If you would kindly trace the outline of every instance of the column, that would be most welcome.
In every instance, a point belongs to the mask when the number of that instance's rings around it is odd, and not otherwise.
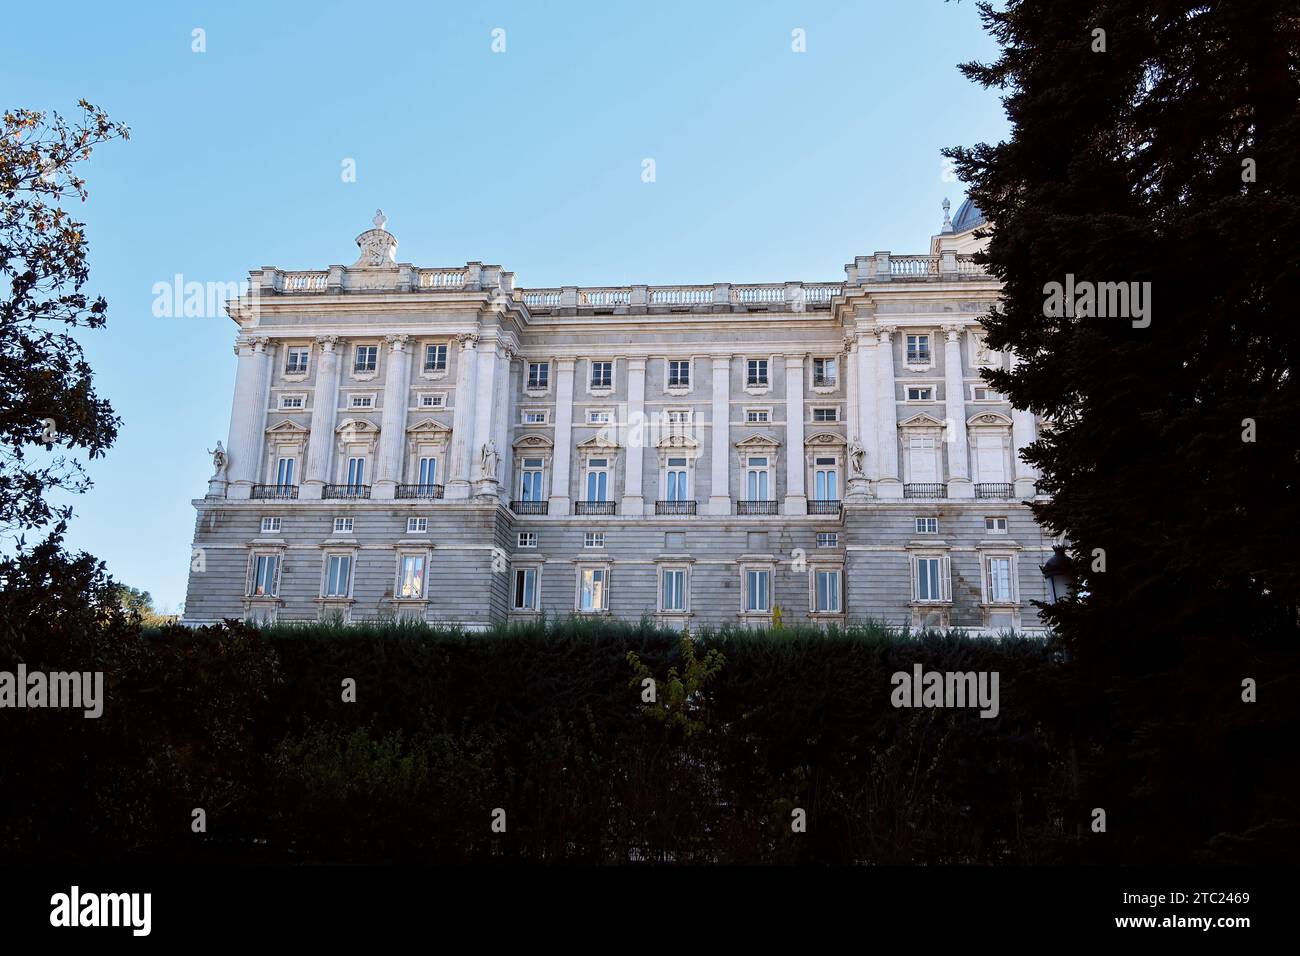
[[[238,358],[234,400],[227,446],[229,456],[227,497],[237,499],[251,498],[253,484],[258,483],[258,475],[265,438],[266,395],[269,371],[268,338],[245,339],[235,344]]]
[[[641,515],[645,513],[643,490],[644,449],[649,433],[644,411],[645,377],[647,361],[645,357],[634,357],[627,360],[627,405],[628,409],[624,491],[621,512],[626,515]]]
[[[897,406],[895,389],[894,358],[891,336],[897,327],[881,326],[878,331],[877,362],[877,397],[876,406],[878,445],[877,495],[881,498],[902,498],[902,485],[899,476],[897,423]]]
[[[511,399],[515,392],[512,386],[513,361],[516,356],[515,350],[508,344],[500,343],[498,347],[499,362],[497,390],[493,408],[492,441],[497,457],[497,494],[508,499],[512,465],[512,450],[510,444],[510,423],[513,419],[511,408]]]
[[[395,497],[397,484],[401,481],[402,465],[406,444],[405,435],[407,411],[409,400],[410,354],[407,350],[408,335],[390,335],[385,338],[388,350],[383,399],[383,407],[373,494],[373,498],[390,500]]]
[[[466,499],[470,496],[471,451],[474,423],[474,410],[478,362],[477,349],[478,336],[474,334],[463,334],[458,337],[457,374],[449,474],[449,479],[444,490],[444,497],[448,499]]]
[[[474,391],[474,423],[470,454],[473,495],[496,495],[498,490],[496,475],[485,470],[484,452],[487,448],[493,450],[493,416],[496,396],[501,375],[500,339],[493,339],[481,343],[478,352],[478,366],[476,384]],[[489,456],[487,467],[491,469],[495,458]]]
[[[807,514],[807,499],[805,483],[804,370],[805,355],[786,356],[785,365],[786,393],[786,494],[784,502],[784,513],[790,515]]]
[[[1021,450],[1036,440],[1036,420],[1032,410],[1012,408],[1012,441],[1014,450],[1015,492],[1017,498],[1033,497],[1036,493],[1036,482],[1039,475],[1038,469],[1021,458]],[[1018,363],[1014,354],[1008,353],[1010,357],[1010,368],[1014,369]]]
[[[949,475],[947,486],[949,498],[974,498],[974,486],[970,479],[968,438],[966,426],[965,388],[961,349],[963,327],[958,325],[945,325],[942,330],[946,336],[944,361],[945,369],[945,404],[947,423],[945,434]]]
[[[572,425],[575,358],[560,358],[556,364],[556,397],[554,443],[552,465],[552,475],[549,500],[549,513],[553,515],[567,515],[570,510],[570,466],[572,454]]]
[[[854,334],[857,378],[858,439],[863,452],[862,467],[864,478],[869,479],[879,475],[879,446],[878,423],[875,411],[877,388],[876,364],[877,360],[877,344],[874,336],[867,334]]]
[[[306,499],[321,499],[324,486],[329,480],[336,422],[337,392],[340,368],[340,357],[337,349],[337,336],[323,336],[316,339],[319,350],[312,400],[312,409],[305,477],[299,497]]]
[[[732,509],[729,482],[729,466],[731,454],[729,425],[730,409],[730,376],[731,356],[713,356],[712,362],[711,463],[711,485],[709,513],[716,515],[730,515]]]

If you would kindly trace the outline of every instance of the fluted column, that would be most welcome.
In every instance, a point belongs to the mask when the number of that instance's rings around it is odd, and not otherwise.
[[[235,393],[228,439],[228,498],[250,499],[253,484],[257,483],[262,451],[265,440],[266,397],[269,371],[268,338],[262,337],[239,341],[236,346],[236,354],[239,360],[236,374]]]
[[[963,327],[958,325],[945,325],[942,330],[946,336],[944,365],[945,369],[945,409],[947,422],[945,433],[949,476],[947,485],[949,498],[974,498],[974,486],[970,479],[968,438],[966,426],[966,406],[961,344]]]
[[[444,496],[449,499],[467,499],[470,495],[471,453],[475,416],[474,412],[478,361],[477,348],[478,336],[474,334],[463,334],[458,337],[457,373],[449,474]]]
[[[643,356],[627,359],[628,409],[624,491],[621,512],[626,515],[640,515],[646,512],[642,486],[643,478],[644,447],[649,433],[645,419],[644,407],[646,360]]]
[[[1036,440],[1037,435],[1036,418],[1031,410],[1012,408],[1012,440],[1014,449],[1015,493],[1018,498],[1032,497],[1036,492],[1036,483],[1039,476],[1038,468],[1021,459],[1021,450]],[[1016,357],[1011,353],[1010,367],[1014,368],[1017,363]]]
[[[730,413],[730,376],[731,356],[713,356],[712,363],[711,459],[711,484],[709,513],[716,515],[730,515],[732,509],[729,482],[729,467],[731,456],[729,423]]]
[[[319,350],[312,400],[312,408],[305,477],[299,497],[306,499],[321,499],[324,484],[329,483],[337,408],[337,392],[340,369],[340,358],[337,347],[337,336],[323,336],[316,339]]]
[[[804,379],[804,363],[806,355],[786,356],[785,366],[786,396],[786,494],[784,502],[784,513],[791,515],[807,514],[807,502],[805,474]]]
[[[498,358],[495,394],[493,402],[491,440],[496,457],[496,474],[487,478],[497,482],[495,492],[498,496],[509,487],[509,478],[511,471],[511,451],[508,438],[511,415],[510,409],[512,390],[510,386],[515,353],[511,345],[498,341],[497,354]]]
[[[493,467],[494,459],[488,456],[485,469],[485,450],[493,448],[493,417],[498,387],[501,378],[500,339],[480,340],[478,351],[478,366],[474,400],[475,404],[473,434],[470,452],[473,494],[497,494],[496,473]]]
[[[863,452],[862,469],[865,479],[875,479],[879,473],[879,428],[875,411],[877,399],[877,345],[875,336],[867,334],[854,334],[857,377],[858,440]]]
[[[554,515],[568,515],[570,508],[570,466],[572,454],[572,431],[575,358],[560,358],[556,364],[556,392],[555,425],[551,483],[549,501],[549,514]]]
[[[407,350],[408,335],[390,335],[385,338],[388,349],[376,475],[372,496],[377,499],[394,499],[397,484],[401,481],[402,459],[405,448],[405,434],[407,411],[409,400],[410,354]]]
[[[878,446],[877,495],[881,498],[902,498],[902,483],[899,477],[897,413],[893,348],[890,337],[897,328],[883,325],[878,331],[877,360],[877,399],[876,406]]]

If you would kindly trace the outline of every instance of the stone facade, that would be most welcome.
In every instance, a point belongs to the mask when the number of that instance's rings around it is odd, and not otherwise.
[[[870,618],[901,624],[1032,630],[1040,625],[1030,601],[1047,599],[1039,567],[1052,550],[1025,502],[1035,494],[1035,473],[1017,454],[1040,426],[1031,413],[1013,409],[980,382],[979,369],[1011,360],[983,348],[977,320],[1000,289],[971,259],[982,218],[967,204],[920,255],[859,255],[840,282],[523,289],[499,266],[476,263],[433,270],[399,262],[382,213],[360,237],[358,262],[312,273],[261,269],[227,310],[239,327],[237,376],[229,436],[197,515],[185,620],[193,625],[233,617],[301,621],[336,615],[351,621],[398,616],[484,627],[498,621],[578,612],[703,625],[768,622],[778,606],[784,621],[850,622]]]

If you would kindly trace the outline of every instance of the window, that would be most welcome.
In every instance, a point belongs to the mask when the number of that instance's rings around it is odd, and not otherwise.
[[[929,365],[931,361],[930,340],[929,334],[907,334],[906,339],[906,364],[911,365]]]
[[[345,598],[349,596],[350,576],[352,561],[351,555],[345,554],[329,554],[326,560],[326,574],[324,596]]]
[[[612,420],[612,413],[607,409],[592,409],[588,411],[587,420],[587,424],[609,424]]]
[[[517,539],[517,547],[521,549],[533,549],[537,547],[537,536],[535,532],[518,532]]]
[[[277,517],[263,517],[261,520],[261,525],[260,529],[262,533],[278,533],[281,529],[281,518]]]
[[[398,589],[398,597],[405,599],[418,599],[423,597],[424,588],[425,555],[421,554],[405,554],[400,557]]]
[[[354,519],[350,517],[335,517],[333,523],[333,533],[353,533],[353,523]]]
[[[974,401],[982,401],[999,402],[1004,401],[1003,395],[991,388],[982,386],[972,386],[972,397]]]
[[[546,390],[549,386],[549,362],[528,363],[528,371],[527,388],[533,390]]]
[[[601,532],[584,532],[584,548],[591,549],[603,549],[605,545],[605,533]]]
[[[772,500],[770,496],[771,488],[769,458],[765,456],[752,456],[747,458],[746,484],[747,500],[754,501],[767,501]]]
[[[933,555],[915,557],[914,588],[915,601],[936,603],[948,601],[947,558]]]
[[[754,388],[764,388],[769,386],[768,367],[768,359],[749,359],[747,363],[747,371],[746,386]]]
[[[908,451],[908,482],[919,483],[936,483],[940,481],[938,459],[938,439],[931,435],[914,435],[909,438]]]
[[[938,526],[937,517],[917,517],[915,520],[915,533],[920,534],[938,534]]]
[[[372,394],[352,394],[350,398],[349,406],[353,408],[370,408],[374,407],[375,396]]]
[[[690,386],[690,360],[669,360],[668,364],[667,387],[672,388],[686,388]]]
[[[446,344],[430,344],[425,347],[423,371],[427,373],[446,372],[448,347]]]
[[[814,602],[812,611],[822,613],[840,613],[841,607],[841,572],[837,570],[827,570],[817,569],[814,575]]]
[[[279,458],[277,462],[276,484],[282,486],[291,486],[294,482],[295,459],[286,457],[284,458]]]
[[[817,422],[826,423],[838,421],[838,407],[816,407],[812,409],[812,421]]]
[[[976,461],[977,483],[1006,483],[1006,456],[1002,434],[988,433],[986,428],[976,434],[973,441]]]
[[[547,420],[547,411],[543,409],[525,409],[523,412],[523,424],[528,424],[532,425],[545,424]]]
[[[771,571],[767,569],[744,569],[744,595],[745,603],[744,608],[747,613],[762,613],[770,610],[770,593]]]
[[[423,517],[409,517],[407,521],[407,533],[422,533],[427,532],[428,524],[428,519]]]
[[[813,358],[813,381],[814,387],[834,387],[837,383],[837,360],[833,358]]]
[[[301,394],[285,394],[281,396],[280,408],[285,409],[302,409],[305,404],[305,396]]]
[[[526,458],[522,460],[521,477],[521,491],[520,500],[524,502],[538,502],[543,500],[543,486],[544,458]]]
[[[691,420],[691,409],[671,409],[666,412],[666,420],[668,424],[689,424]]]
[[[365,471],[365,459],[360,457],[352,457],[347,460],[347,485],[350,489],[354,489],[364,485]]]
[[[594,389],[605,389],[612,388],[612,379],[613,363],[608,361],[594,362],[590,362],[591,370],[590,387]]]
[[[688,459],[684,457],[671,457],[666,460],[665,481],[665,500],[675,502],[691,500],[688,490]]]
[[[687,579],[687,572],[685,568],[674,567],[660,569],[660,610],[664,612],[685,612],[688,608],[686,591]]]
[[[516,568],[514,575],[514,585],[513,608],[517,610],[535,611],[537,607],[537,569],[532,567],[526,568]]]
[[[367,373],[374,372],[377,367],[378,346],[373,345],[363,346],[359,345],[355,347],[353,373]]]
[[[814,464],[814,499],[820,501],[833,501],[838,500],[838,473],[837,458],[831,457],[816,457]]]
[[[838,547],[838,532],[819,532],[816,539],[818,548],[834,548]]]
[[[920,401],[929,402],[934,400],[934,390],[933,386],[908,386],[906,393],[907,401]]]
[[[586,612],[600,612],[608,609],[608,569],[603,567],[588,567],[579,569],[579,583],[578,610]]]
[[[585,485],[586,495],[585,502],[608,502],[608,493],[610,473],[609,458],[593,458],[588,460]]]
[[[985,517],[985,527],[986,533],[1001,534],[1006,534],[1008,527],[1006,517],[999,516],[995,517]]]
[[[432,457],[421,457],[418,462],[418,483],[422,492],[428,492],[437,482],[437,459]]]
[[[254,559],[252,584],[250,594],[256,596],[274,596],[278,593],[279,559],[278,555],[270,554],[257,554]]]
[[[419,397],[419,407],[426,408],[445,407],[445,396],[440,393],[422,393]]]
[[[285,375],[296,375],[305,374],[308,370],[310,349],[306,347],[291,347],[287,349],[285,371]]]
[[[766,409],[751,408],[746,410],[746,421],[751,424],[770,423],[770,410]]]
[[[986,598],[989,603],[1012,603],[1014,599],[1012,587],[1012,559],[1007,556],[991,556],[986,558],[985,565],[987,588]]]

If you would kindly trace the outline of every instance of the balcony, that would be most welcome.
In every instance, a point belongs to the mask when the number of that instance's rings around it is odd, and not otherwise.
[[[548,515],[549,501],[545,500],[533,500],[529,501],[515,500],[510,503],[511,510],[518,515]]]
[[[813,375],[813,386],[816,388],[837,388],[837,377],[828,375]]]
[[[942,483],[905,483],[903,487],[903,498],[908,499],[947,498],[947,486]]]
[[[778,503],[774,500],[737,500],[736,505],[736,515],[778,515]]]
[[[399,499],[442,499],[444,495],[444,487],[440,484],[399,484],[396,489],[395,497]]]
[[[976,483],[974,487],[976,499],[1008,499],[1014,497],[1014,483]]]
[[[657,500],[655,504],[655,515],[685,515],[694,516],[697,512],[697,502],[693,500]]]
[[[349,499],[354,500],[369,499],[371,495],[371,486],[360,484],[326,484],[323,489],[322,498],[327,499]]]
[[[574,515],[616,515],[616,502],[608,501],[575,501],[573,505]]]
[[[807,503],[809,515],[838,515],[841,510],[841,501],[838,499],[827,499],[823,500],[809,500]]]
[[[289,484],[256,484],[252,486],[251,499],[298,499],[298,485]]]

